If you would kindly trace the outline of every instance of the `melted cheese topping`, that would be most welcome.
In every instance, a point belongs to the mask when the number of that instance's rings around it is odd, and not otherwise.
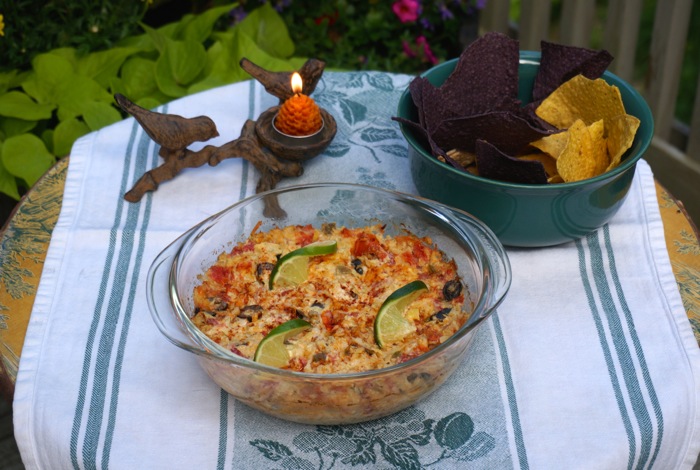
[[[286,368],[298,371],[320,373],[348,373],[381,368],[407,361],[439,345],[456,332],[466,321],[469,314],[461,310],[466,296],[454,260],[449,260],[427,237],[419,238],[410,233],[394,236],[385,235],[383,226],[377,225],[359,228],[339,228],[332,224],[324,224],[319,231],[310,225],[279,227],[266,232],[254,231],[248,239],[220,256],[201,278],[201,284],[194,289],[195,316],[191,319],[203,333],[223,347],[243,357],[252,359],[258,344],[274,327],[294,318],[303,318],[313,326],[287,342],[290,360]],[[427,284],[429,289],[408,306],[405,316],[415,327],[412,334],[382,348],[375,343],[373,325],[378,311],[385,299],[395,290],[418,278]],[[297,286],[268,289],[269,274],[280,256],[318,240],[336,240],[337,253],[310,257],[308,279]]]

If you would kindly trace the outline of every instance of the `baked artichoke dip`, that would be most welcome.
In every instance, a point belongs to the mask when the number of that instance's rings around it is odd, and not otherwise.
[[[401,363],[423,354],[444,342],[466,322],[470,312],[463,311],[466,289],[458,275],[456,263],[439,250],[428,237],[420,238],[406,231],[398,235],[388,235],[383,225],[349,228],[324,223],[319,230],[310,225],[274,228],[264,233],[255,228],[248,239],[218,257],[217,261],[199,278],[201,282],[194,290],[195,314],[191,320],[205,335],[232,353],[253,360],[259,345],[275,328],[291,321],[305,326],[279,343],[286,351],[284,369],[312,373],[350,373],[382,368]],[[422,286],[401,309],[401,327],[399,337],[385,336],[385,341],[379,341],[375,319],[390,295],[408,284]],[[288,269],[299,283],[285,283],[275,277],[283,271],[277,265],[296,257],[288,255],[296,250],[307,254],[313,250],[299,250],[313,244],[326,246],[333,245],[333,253],[307,256],[302,265],[307,271]],[[383,328],[395,328],[389,318]]]

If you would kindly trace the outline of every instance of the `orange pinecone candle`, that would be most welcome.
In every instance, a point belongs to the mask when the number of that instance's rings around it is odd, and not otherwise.
[[[275,126],[281,132],[288,135],[299,136],[307,136],[315,133],[321,129],[323,123],[319,108],[313,99],[306,95],[300,94],[296,94],[284,102],[280,108],[277,116],[275,120]]]

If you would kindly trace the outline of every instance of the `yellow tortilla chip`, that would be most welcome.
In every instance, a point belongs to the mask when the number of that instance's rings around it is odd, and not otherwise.
[[[546,153],[535,153],[531,154],[516,157],[524,160],[531,160],[540,161],[543,165],[548,178],[558,174],[556,166],[556,161],[553,157]]]
[[[556,161],[557,170],[563,181],[568,182],[578,181],[596,176],[604,171],[608,165],[607,145],[604,136],[604,120],[599,120],[588,126],[579,118],[568,128],[569,140],[565,149]]]
[[[605,171],[609,171],[619,165],[623,155],[632,145],[637,130],[640,124],[640,120],[632,115],[622,114],[609,119],[605,121],[607,144],[607,150],[610,157],[610,162]]]
[[[549,155],[554,159],[558,159],[561,154],[564,150],[568,142],[569,136],[568,132],[561,132],[549,135],[529,144]]]
[[[569,128],[577,119],[581,119],[585,124],[589,125],[601,119],[607,119],[626,113],[618,87],[607,84],[602,78],[591,80],[581,75],[577,75],[557,88],[535,109],[538,116],[559,129]]]
[[[595,164],[594,176],[599,175],[606,171],[609,164],[609,157],[606,138],[605,135],[605,121],[601,119],[588,126],[590,141],[590,153],[587,157],[594,160]]]

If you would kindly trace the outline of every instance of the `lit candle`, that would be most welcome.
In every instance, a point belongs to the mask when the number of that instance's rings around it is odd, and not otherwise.
[[[306,95],[302,94],[303,85],[301,77],[297,72],[294,72],[291,78],[291,85],[294,95],[285,101],[280,108],[277,116],[275,120],[275,126],[282,133],[295,136],[307,136],[315,133],[320,130],[323,124],[319,108],[313,99]]]

